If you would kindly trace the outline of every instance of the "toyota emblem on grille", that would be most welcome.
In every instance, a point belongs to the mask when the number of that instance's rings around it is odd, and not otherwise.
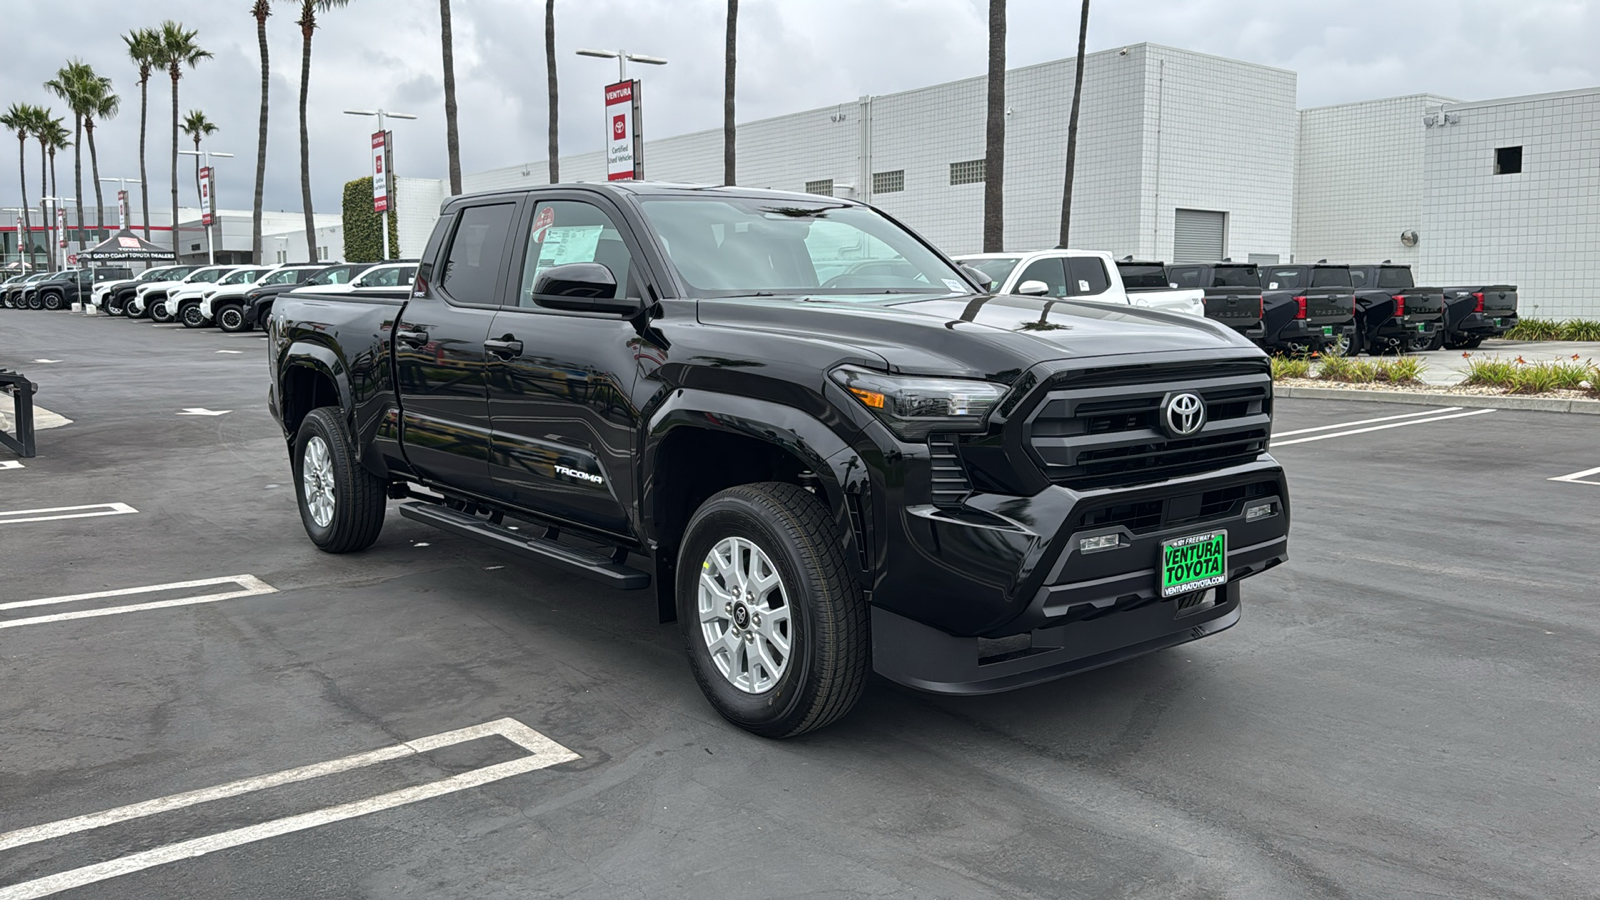
[[[1185,392],[1169,395],[1163,405],[1162,418],[1166,431],[1173,437],[1187,437],[1198,433],[1205,423],[1206,409],[1203,399],[1197,394]]]

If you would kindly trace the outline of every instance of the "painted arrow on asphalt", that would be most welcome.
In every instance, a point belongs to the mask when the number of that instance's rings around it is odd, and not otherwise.
[[[50,364],[59,363],[63,360],[52,359],[34,359],[33,362],[43,364]]]
[[[233,412],[230,410],[215,411],[204,408],[187,408],[176,415],[183,416],[209,416],[211,417],[224,415]]]

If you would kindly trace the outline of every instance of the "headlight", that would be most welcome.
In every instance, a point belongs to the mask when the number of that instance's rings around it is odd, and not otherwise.
[[[834,380],[901,438],[917,442],[933,432],[973,432],[985,430],[988,415],[1007,390],[1003,385],[981,381],[915,376],[897,376],[846,366],[834,370],[831,374]]]

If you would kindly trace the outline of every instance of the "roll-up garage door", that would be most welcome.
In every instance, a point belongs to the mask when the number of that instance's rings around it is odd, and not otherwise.
[[[1178,263],[1208,263],[1221,260],[1224,255],[1224,240],[1226,216],[1224,212],[1177,209],[1175,213],[1174,244],[1173,262]]]

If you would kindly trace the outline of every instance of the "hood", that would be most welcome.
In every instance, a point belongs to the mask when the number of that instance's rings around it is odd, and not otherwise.
[[[1250,355],[1261,352],[1233,330],[1192,315],[1082,301],[1010,295],[918,295],[822,296],[708,299],[698,301],[699,321],[708,325],[783,333],[814,340],[822,336],[882,357],[893,371],[966,376],[1006,381],[1005,373],[1018,372],[1042,361],[1067,358],[1079,359],[1140,353],[1206,351],[1233,348]]]

